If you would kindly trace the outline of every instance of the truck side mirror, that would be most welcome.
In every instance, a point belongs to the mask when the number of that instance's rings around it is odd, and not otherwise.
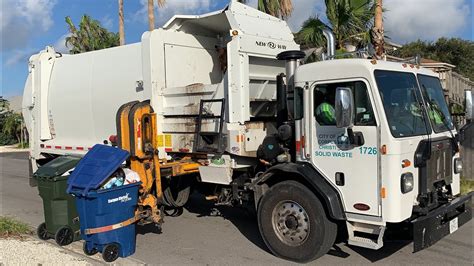
[[[465,93],[465,114],[466,120],[473,120],[474,118],[473,96],[473,91],[469,90],[466,90]]]
[[[349,128],[353,126],[353,118],[354,102],[352,92],[350,88],[344,87],[338,87],[336,90],[335,104],[336,124],[337,128]]]

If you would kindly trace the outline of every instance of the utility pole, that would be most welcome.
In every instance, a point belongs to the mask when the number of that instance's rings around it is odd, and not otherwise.
[[[119,10],[119,31],[120,45],[124,45],[125,43],[125,38],[124,25],[124,21],[123,4],[123,0],[118,0]]]
[[[371,31],[371,38],[375,51],[375,55],[376,59],[384,60],[385,58],[384,40],[383,17],[383,9],[382,0],[376,0],[375,15],[374,22],[374,26]]]

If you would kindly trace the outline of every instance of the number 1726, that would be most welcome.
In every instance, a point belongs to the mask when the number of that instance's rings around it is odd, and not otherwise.
[[[361,147],[359,148],[360,154],[375,155],[377,154],[377,148],[373,147]]]

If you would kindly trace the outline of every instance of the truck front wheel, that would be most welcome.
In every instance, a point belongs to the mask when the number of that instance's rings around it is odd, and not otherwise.
[[[335,241],[337,230],[337,225],[328,219],[321,203],[314,193],[301,183],[294,181],[285,181],[272,186],[262,198],[258,208],[258,219],[259,229],[263,239],[267,246],[274,255],[289,260],[300,262],[306,262],[317,259],[327,253]]]

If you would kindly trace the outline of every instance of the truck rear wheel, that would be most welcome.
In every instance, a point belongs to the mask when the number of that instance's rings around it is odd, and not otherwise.
[[[326,254],[334,243],[337,233],[337,225],[328,219],[321,203],[314,193],[301,183],[294,181],[285,181],[272,186],[269,190],[262,198],[258,208],[258,219],[259,229],[263,239],[267,246],[274,255],[289,260],[300,262],[307,262],[318,258]]]

